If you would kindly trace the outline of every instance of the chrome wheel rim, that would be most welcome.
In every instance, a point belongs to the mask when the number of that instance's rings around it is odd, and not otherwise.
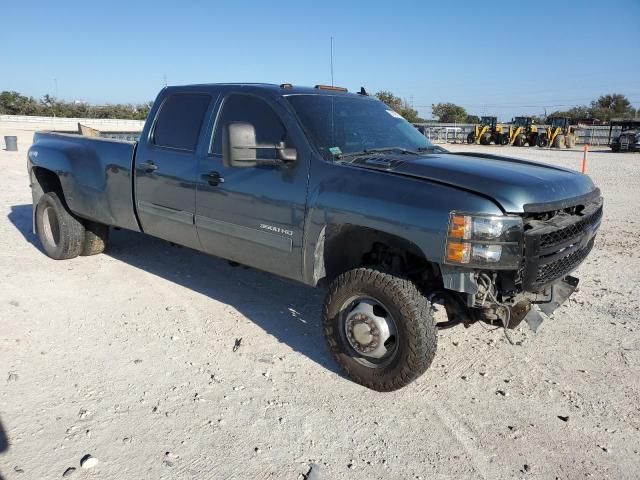
[[[398,331],[396,323],[388,308],[381,302],[371,297],[363,296],[353,296],[343,304],[341,311],[341,333],[344,342],[353,358],[360,363],[371,368],[382,368],[388,365],[396,356],[398,349]]]
[[[43,231],[43,235],[46,241],[53,246],[57,246],[60,240],[60,229],[57,217],[52,207],[46,206],[44,209],[42,219]]]

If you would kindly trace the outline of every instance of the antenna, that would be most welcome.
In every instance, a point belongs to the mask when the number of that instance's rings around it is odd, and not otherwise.
[[[165,73],[163,76],[164,87],[168,86],[167,85],[167,76]]]
[[[330,45],[331,57],[330,61],[331,75],[331,86],[334,86],[334,76],[333,57],[333,37],[330,37]]]

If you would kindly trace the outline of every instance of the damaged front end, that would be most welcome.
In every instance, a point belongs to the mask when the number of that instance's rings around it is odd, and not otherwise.
[[[597,190],[588,198],[572,206],[559,205],[554,210],[544,205],[531,205],[526,207],[522,220],[522,234],[518,243],[521,250],[521,256],[516,269],[470,269],[452,265],[442,265],[441,270],[444,290],[434,293],[434,301],[445,305],[449,319],[441,328],[460,323],[468,324],[479,320],[515,329],[524,320],[535,332],[546,316],[550,317],[575,291],[579,282],[577,278],[570,275],[584,260],[593,248],[595,237],[603,216],[603,202]]]

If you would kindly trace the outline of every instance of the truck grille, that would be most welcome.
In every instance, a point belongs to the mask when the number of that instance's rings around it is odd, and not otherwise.
[[[593,237],[584,248],[574,251],[570,254],[557,260],[544,264],[539,265],[536,271],[534,284],[540,286],[546,285],[558,279],[562,278],[572,271],[576,269],[588,255],[593,247],[594,243]]]
[[[560,244],[568,240],[581,236],[585,231],[601,221],[603,213],[602,205],[594,214],[577,222],[574,224],[564,228],[542,235],[540,241],[540,247],[543,248],[552,247]]]
[[[589,254],[593,247],[595,234],[600,224],[603,214],[602,201],[600,198],[585,206],[580,214],[570,214],[563,211],[557,212],[546,220],[525,220],[525,255],[524,266],[521,274],[523,289],[527,291],[540,291],[553,282],[564,277],[579,266]]]

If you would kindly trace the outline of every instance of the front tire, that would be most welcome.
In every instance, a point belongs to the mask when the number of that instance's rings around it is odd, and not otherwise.
[[[519,134],[516,138],[514,142],[514,146],[520,147],[524,147],[526,140],[526,138],[524,134]]]
[[[565,148],[565,136],[560,134],[555,137],[555,138],[553,142],[553,147],[556,148],[560,149]]]
[[[323,316],[324,333],[331,353],[350,378],[356,382],[377,391],[392,391],[408,385],[428,369],[435,355],[437,343],[437,332],[430,310],[429,302],[410,281],[395,275],[368,268],[358,268],[344,273],[331,284],[324,303]]]
[[[85,229],[81,222],[70,212],[64,202],[56,192],[48,192],[41,197],[36,207],[36,232],[46,254],[56,260],[61,260],[75,258],[82,252],[85,235]]]

